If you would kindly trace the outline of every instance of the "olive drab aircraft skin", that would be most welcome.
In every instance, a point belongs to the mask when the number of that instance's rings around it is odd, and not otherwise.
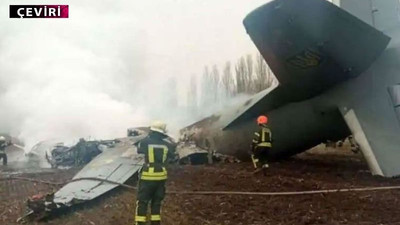
[[[400,44],[399,1],[395,0],[380,1],[372,0],[337,0],[333,3],[323,0],[274,0],[252,11],[244,20],[244,25],[248,34],[276,76],[279,83],[255,95],[237,107],[213,115],[181,130],[192,137],[201,147],[243,158],[247,158],[253,132],[257,130],[256,117],[265,113],[269,118],[269,125],[273,134],[271,157],[277,159],[290,156],[304,151],[327,140],[338,140],[353,134],[360,147],[373,174],[387,176],[400,176],[400,117]]]

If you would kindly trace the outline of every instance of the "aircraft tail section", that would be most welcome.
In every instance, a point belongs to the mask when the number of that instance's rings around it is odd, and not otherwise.
[[[244,24],[248,33],[279,81],[281,86],[288,86],[295,93],[293,99],[299,101],[314,97],[332,86],[350,78],[358,76],[369,67],[388,45],[390,38],[373,27],[335,5],[324,0],[309,0],[305,1],[291,0],[275,0],[255,10],[245,18]]]
[[[275,0],[255,10],[245,18],[244,24],[248,33],[279,81],[279,86],[273,90],[256,95],[229,120],[223,128],[226,129],[253,118],[262,113],[267,113],[278,106],[293,102],[298,102],[313,98],[337,84],[359,75],[367,69],[385,49],[391,39],[381,32],[335,5],[324,0],[309,0],[305,1],[291,0]]]

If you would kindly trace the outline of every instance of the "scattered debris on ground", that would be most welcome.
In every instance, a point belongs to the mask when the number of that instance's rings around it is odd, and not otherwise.
[[[236,163],[241,162],[236,157],[228,155],[221,154],[216,152],[209,148],[209,149],[204,148],[197,144],[193,138],[196,133],[196,129],[192,130],[185,129],[181,131],[181,136],[177,147],[177,151],[179,158],[179,163],[182,164],[198,165],[203,164],[211,164],[216,162],[229,163]]]
[[[209,163],[208,155],[208,151],[203,149],[196,146],[195,143],[189,141],[183,142],[185,141],[180,141],[176,149],[176,151],[179,157],[179,163],[182,164],[196,165],[205,164]]]
[[[70,207],[90,201],[98,197],[119,186],[127,187],[134,190],[136,188],[122,184],[139,172],[144,162],[142,156],[137,154],[136,143],[147,135],[142,131],[140,135],[131,135],[126,138],[117,139],[112,141],[87,141],[80,139],[78,143],[71,147],[67,147],[62,144],[56,144],[54,148],[51,152],[52,157],[45,156],[47,160],[52,166],[52,168],[77,166],[87,165],[80,171],[58,191],[44,194],[38,194],[31,197],[27,200],[27,213],[18,220],[21,221],[40,221],[48,218]],[[180,164],[188,164],[193,165],[208,164],[210,155],[208,151],[198,148],[194,143],[187,141],[185,142],[181,141],[177,147],[177,158]],[[212,154],[213,162],[239,162],[233,157],[227,156],[220,154]],[[55,184],[50,182],[29,179],[25,177],[14,176],[8,178],[47,184]]]
[[[307,195],[289,196],[195,195],[168,194],[164,203],[163,214],[163,225],[233,224],[237,225],[286,224],[362,224],[372,225],[379,224],[397,224],[400,220],[400,190],[387,190],[385,191],[353,192]],[[334,148],[327,151],[312,150],[290,160],[277,163],[272,163],[267,176],[252,174],[253,170],[250,163],[216,164],[207,166],[177,165],[169,168],[168,191],[228,191],[270,192],[319,190],[328,189],[400,185],[400,179],[391,179],[371,176],[361,155],[355,155],[349,151],[343,154]],[[118,188],[113,191],[101,196],[96,199],[55,217],[50,220],[37,223],[32,222],[27,224],[86,224],[91,225],[124,224],[133,224],[133,218],[135,207],[135,191],[123,188]],[[0,224],[16,224],[17,218],[25,212],[25,201],[30,197],[36,194],[45,195],[59,188],[53,185],[14,180],[10,181],[0,180],[0,185],[4,191],[0,192]],[[72,178],[77,170],[68,170],[55,173],[33,174],[28,176],[38,179],[61,182]]]
[[[241,161],[235,157],[234,156],[226,155],[218,153],[214,153],[213,156],[213,160],[214,162],[227,163],[240,163]]]
[[[77,144],[73,146],[69,147],[66,146],[62,143],[58,143],[50,150],[50,154],[46,154],[46,159],[52,168],[67,168],[75,166],[75,167],[82,166],[87,164],[94,158],[108,148],[113,148],[118,141],[118,140],[91,141],[86,141],[85,139],[81,138]]]
[[[124,138],[113,141],[106,149],[80,171],[64,186],[56,192],[45,194],[38,194],[27,200],[28,212],[19,220],[24,221],[41,220],[53,215],[60,211],[62,211],[69,207],[86,202],[98,197],[119,186],[130,178],[140,170],[144,162],[143,157],[137,154],[135,143],[146,136],[140,136]],[[100,142],[92,142],[96,145],[91,145],[83,140],[80,140],[78,144],[69,149],[81,149],[79,150],[71,150],[70,152],[78,151],[79,154],[85,153],[89,154],[92,152],[89,147],[98,148],[98,144],[105,144]]]
[[[238,163],[241,161],[236,158],[237,157],[222,154],[218,153],[212,151],[210,152],[197,146],[194,142],[190,141],[185,142],[181,141],[177,147],[177,152],[179,159],[179,164],[186,165],[197,165],[217,163]]]

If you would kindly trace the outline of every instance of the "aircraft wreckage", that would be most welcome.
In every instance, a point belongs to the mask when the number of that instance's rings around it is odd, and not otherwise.
[[[278,79],[278,84],[253,96],[237,108],[226,109],[221,113],[213,115],[181,130],[182,134],[189,136],[201,147],[214,150],[225,154],[233,154],[242,158],[247,158],[250,143],[253,133],[258,128],[255,122],[257,115],[264,114],[270,116],[269,125],[273,133],[273,147],[271,151],[271,159],[281,159],[304,151],[327,140],[340,140],[352,134],[360,146],[372,173],[389,177],[400,175],[400,109],[400,26],[398,16],[399,0],[372,1],[357,0],[351,1],[336,1],[342,8],[324,0],[275,0],[251,12],[244,20],[244,25],[249,35]]]
[[[138,173],[144,164],[144,160],[143,156],[137,153],[137,148],[136,143],[146,137],[149,131],[149,127],[128,128],[128,137],[105,141],[86,141],[82,139],[75,145],[71,147],[64,146],[63,144],[49,141],[43,141],[34,146],[32,152],[36,159],[45,150],[46,159],[52,167],[62,167],[67,168],[85,165],[74,177],[57,192],[44,195],[33,196],[27,203],[29,212],[18,220],[23,221],[27,219],[34,219],[38,220],[44,218],[57,211],[92,200],[100,196],[124,183]],[[176,150],[176,161],[181,164],[203,164],[208,163],[208,158],[209,152],[197,147],[192,143],[185,140],[180,140]],[[231,157],[215,154],[214,157],[215,161],[236,162]]]
[[[62,209],[94,199],[115,188],[120,184],[125,182],[140,170],[144,162],[143,156],[137,154],[135,143],[144,138],[146,134],[130,137],[116,139],[111,145],[102,148],[102,152],[92,160],[65,185],[55,193],[51,193],[45,196],[36,196],[28,200],[28,206],[29,212],[19,220],[24,220],[28,218],[33,219],[39,219],[44,218],[50,214]],[[55,153],[64,155],[77,147],[75,146],[68,148],[56,145]],[[66,154],[66,162],[71,162],[69,154]],[[93,145],[93,143],[85,143],[85,145]]]
[[[247,159],[253,132],[258,129],[254,119],[261,114],[267,114],[270,119],[270,126],[273,132],[273,147],[270,154],[273,159],[284,158],[304,151],[326,140],[340,140],[352,134],[360,146],[373,174],[388,176],[400,175],[400,165],[397,161],[400,157],[400,52],[399,44],[400,26],[397,16],[400,2],[394,0],[374,1],[374,10],[364,10],[366,5],[370,3],[362,0],[346,1],[339,1],[343,9],[324,0],[309,0],[305,1],[291,0],[275,0],[255,10],[245,18],[244,23],[246,30],[278,79],[280,83],[253,96],[238,107],[230,108],[219,114],[215,114],[181,130],[182,135],[190,147],[180,153],[183,158],[193,154],[184,151],[200,154],[209,154],[214,151]],[[127,138],[121,139],[113,146],[99,154],[76,175],[73,180],[45,201],[46,207],[60,208],[93,199],[119,185],[100,180],[122,183],[139,171],[144,161],[136,152],[136,148],[133,144],[145,136],[145,132],[129,129]],[[201,148],[191,152],[193,144]],[[96,178],[99,180],[88,180],[84,178]]]

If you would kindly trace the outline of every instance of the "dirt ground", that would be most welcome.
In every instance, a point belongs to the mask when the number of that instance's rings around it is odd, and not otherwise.
[[[379,191],[290,196],[208,196],[168,195],[165,200],[162,215],[164,225],[228,225],[297,224],[301,225],[312,224],[391,224],[400,224],[400,190],[396,191]],[[168,190],[211,190],[244,191],[288,191],[330,189],[356,187],[395,185],[400,185],[400,179],[391,179],[371,176],[362,157],[351,153],[339,154],[335,151],[323,151],[323,153],[312,151],[279,163],[271,163],[267,177],[262,174],[252,175],[252,165],[248,163],[226,164],[218,164],[210,166],[171,166],[169,173]],[[135,192],[119,188],[109,194],[77,208],[64,214],[43,222],[32,222],[28,224],[58,225],[62,224],[69,225],[121,225],[134,224]],[[5,225],[16,224],[16,219],[23,214],[27,197],[40,193],[45,193],[56,189],[56,187],[23,181],[4,181],[0,182],[0,223]],[[54,181],[62,181],[70,179],[76,172],[75,170],[22,175],[38,179]]]

